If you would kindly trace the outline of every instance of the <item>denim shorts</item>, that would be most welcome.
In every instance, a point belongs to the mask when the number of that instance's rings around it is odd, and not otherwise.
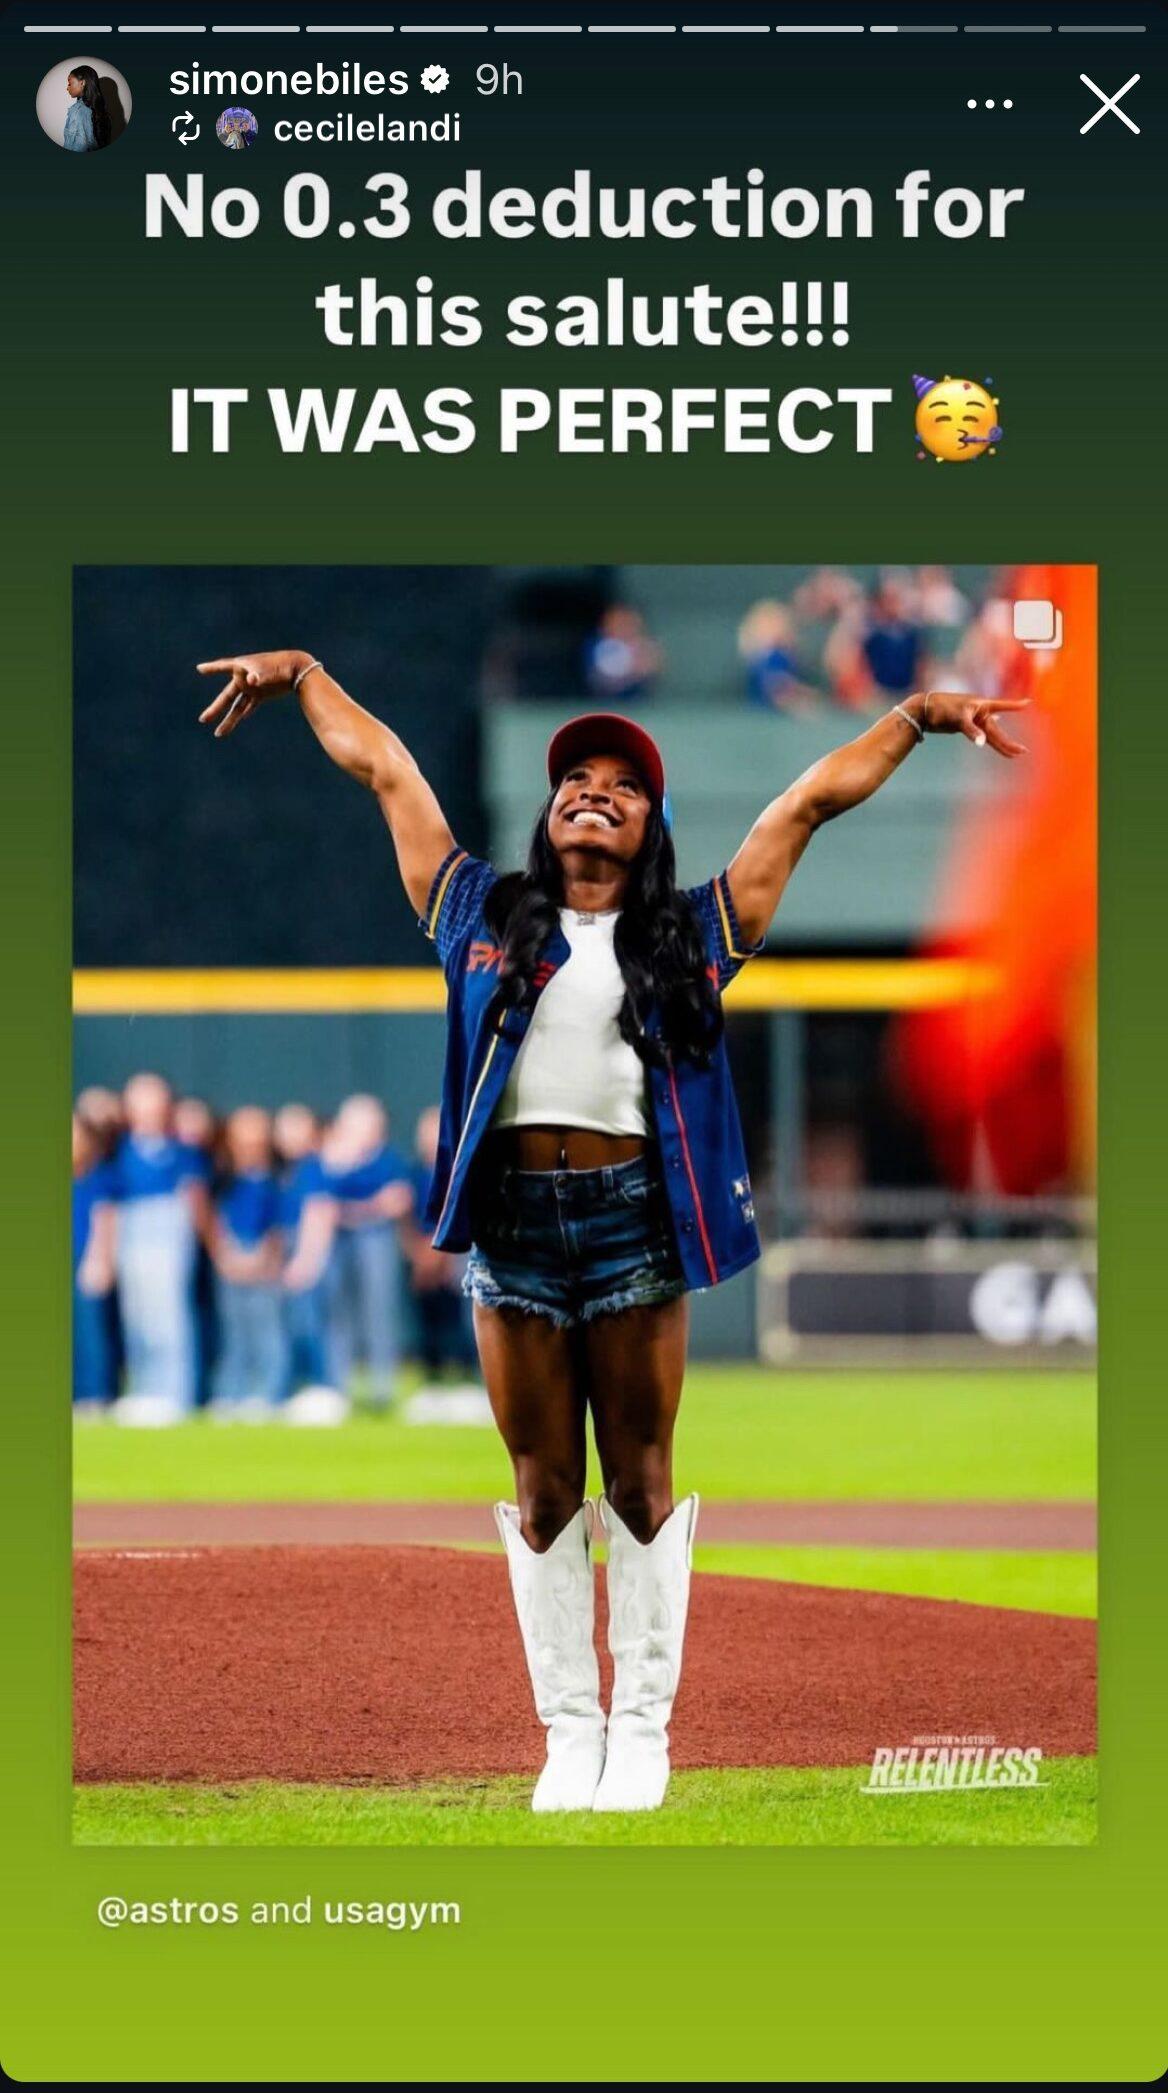
[[[584,1170],[525,1171],[506,1168],[496,1177],[484,1177],[476,1189],[474,1242],[463,1281],[463,1291],[484,1307],[512,1307],[543,1316],[562,1329],[587,1322],[601,1314],[672,1300],[686,1290],[674,1242],[671,1217],[654,1155],[643,1155],[619,1164]]]

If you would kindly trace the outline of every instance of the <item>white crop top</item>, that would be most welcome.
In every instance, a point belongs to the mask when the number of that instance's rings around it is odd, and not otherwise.
[[[645,1066],[619,1033],[617,1019],[625,987],[613,946],[617,912],[589,915],[561,908],[560,923],[571,953],[541,992],[492,1122],[497,1127],[532,1125],[577,1127],[610,1134],[647,1135]]]

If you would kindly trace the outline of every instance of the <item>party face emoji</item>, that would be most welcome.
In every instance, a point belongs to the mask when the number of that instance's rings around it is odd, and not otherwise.
[[[913,383],[918,402],[915,419],[916,438],[923,448],[917,455],[931,454],[937,462],[965,462],[993,449],[1004,433],[997,419],[998,400],[984,386],[973,381],[946,376],[941,382],[914,374]]]

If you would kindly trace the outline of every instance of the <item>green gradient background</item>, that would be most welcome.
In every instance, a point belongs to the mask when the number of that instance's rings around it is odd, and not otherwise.
[[[30,9],[3,14],[3,189],[11,221],[7,274],[4,851],[10,1178],[21,1194],[2,1208],[7,1291],[4,1790],[6,1871],[0,2060],[16,2080],[667,2079],[1149,2079],[1163,2067],[1163,1406],[1161,1390],[1162,1023],[1163,527],[1163,39],[1063,39],[388,39],[361,50],[367,63],[451,65],[466,135],[461,149],[260,150],[226,163],[207,135],[186,159],[171,143],[163,63],[292,63],[357,54],[357,39],[102,39],[137,93],[133,128],[110,154],[77,161],[44,141],[31,108],[36,81],[66,49],[19,32]],[[196,1853],[74,1851],[69,1842],[69,1583],[65,1104],[68,1087],[70,568],[73,562],[77,561],[1051,559],[1101,563],[1104,678],[1103,1190],[1104,1194],[1102,1813],[1095,1850],[1033,1852]],[[930,166],[936,184],[1028,186],[1006,243],[899,242],[887,204],[872,246],[486,244],[293,243],[273,222],[249,242],[141,240],[141,189],[147,167],[198,168],[272,196],[286,174],[315,163],[341,196],[378,165],[406,167],[424,189],[473,164],[541,188],[590,163],[605,180],[690,180],[757,161],[786,182],[861,181],[886,200],[907,167]],[[817,458],[558,459],[545,447],[500,464],[485,437],[465,458],[282,459],[258,413],[229,460],[167,455],[170,383],[466,384],[485,397],[505,371],[513,383],[889,383],[904,406],[865,460],[837,446]],[[311,298],[326,278],[406,275],[429,265],[440,289],[585,288],[611,271],[651,289],[709,278],[734,291],[812,275],[851,281],[853,344],[845,351],[557,357],[328,351],[319,347]],[[463,1901],[460,1933],[100,1931],[95,1900],[115,1890],[131,1896],[430,1896]],[[910,372],[993,372],[1007,436],[998,456],[968,474],[914,462]],[[1110,118],[1079,140],[1088,101],[1078,70],[1114,86],[1140,65],[1138,141]],[[474,103],[470,66],[488,55],[523,65],[524,103]],[[159,733],[188,729],[194,695],[181,663],[158,662]],[[966,94],[1013,95],[1016,112],[968,115]],[[220,635],[207,644],[303,640],[312,635]]]

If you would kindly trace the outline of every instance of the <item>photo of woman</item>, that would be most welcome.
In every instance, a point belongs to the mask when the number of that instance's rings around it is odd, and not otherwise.
[[[66,150],[78,153],[100,151],[111,142],[112,128],[110,116],[97,72],[89,64],[81,64],[67,76],[66,89],[70,102],[65,118],[63,143]]]
[[[434,793],[399,737],[346,695],[317,657],[293,650],[207,660],[199,673],[228,679],[200,716],[224,739],[267,700],[293,693],[327,755],[375,794],[390,830],[407,898],[442,960],[448,990],[446,1063],[439,1149],[429,1208],[437,1248],[471,1252],[465,1281],[492,1412],[512,1462],[516,1502],[496,1506],[537,1711],[547,1734],[547,1759],[532,1800],[535,1811],[641,1811],[659,1808],[669,1779],[668,1725],[681,1667],[698,1496],[673,1501],[672,1445],[686,1362],[689,1294],[729,1279],[759,1256],[752,1194],[723,1034],[722,991],[762,943],[791,874],[818,827],[870,798],[931,733],[958,734],[1009,759],[1024,752],[998,719],[1026,702],[929,689],[897,703],[857,738],[829,752],[765,806],[726,870],[689,890],[678,887],[663,756],[647,730],[619,715],[595,712],[562,725],[547,747],[547,794],[536,821],[525,871],[502,875],[458,847]],[[607,1543],[613,1698],[605,1718],[594,1643],[593,1510],[584,1498],[588,1414],[604,1479],[598,1519]]]
[[[54,145],[72,154],[95,154],[118,142],[132,119],[133,95],[124,73],[101,54],[75,52],[53,65],[40,81],[36,93],[36,116],[44,134]]]

